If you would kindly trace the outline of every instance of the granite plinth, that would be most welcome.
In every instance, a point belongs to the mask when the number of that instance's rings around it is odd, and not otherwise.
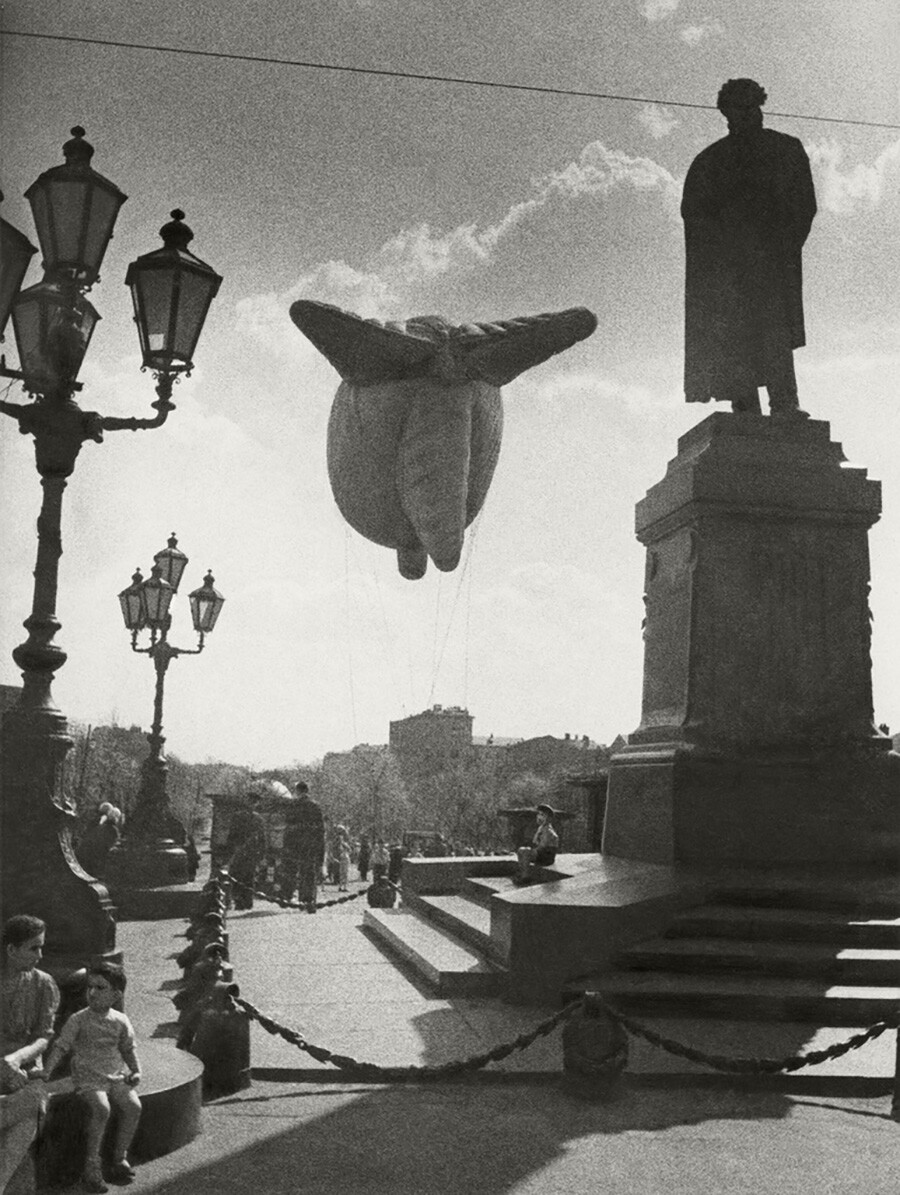
[[[848,466],[824,422],[716,413],[683,436],[665,477],[637,506],[637,536],[647,549],[644,681],[641,724],[611,763],[603,853],[662,863],[717,861],[754,864],[845,860],[881,864],[900,857],[900,760],[873,727],[867,531],[880,515],[880,486],[860,468]]]

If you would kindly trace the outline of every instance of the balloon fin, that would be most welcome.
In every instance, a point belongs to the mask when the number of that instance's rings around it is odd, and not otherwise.
[[[560,312],[534,316],[492,324],[465,325],[454,340],[454,352],[463,357],[465,373],[471,378],[476,378],[499,387],[507,384],[520,374],[570,347],[593,333],[597,326],[597,317],[586,308],[574,308]]]
[[[406,378],[427,372],[427,363],[435,354],[434,341],[376,321],[367,320],[331,305],[308,300],[297,300],[290,308],[291,318],[298,328],[329,361],[345,381],[362,385]]]

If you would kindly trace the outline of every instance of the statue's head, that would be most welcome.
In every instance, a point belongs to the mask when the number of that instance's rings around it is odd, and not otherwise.
[[[766,102],[767,94],[761,85],[749,78],[728,79],[720,89],[717,99],[717,106],[727,120],[730,133],[739,134],[747,132],[762,126],[762,107]]]

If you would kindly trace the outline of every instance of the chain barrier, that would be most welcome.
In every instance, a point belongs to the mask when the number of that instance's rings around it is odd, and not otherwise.
[[[265,900],[276,904],[285,909],[299,909],[308,910],[311,906],[318,910],[350,902],[366,895],[370,890],[371,886],[330,900],[318,902],[303,902],[287,900],[274,893],[255,889],[251,886],[236,879],[229,873],[220,868],[220,873],[227,882],[259,899]],[[399,892],[397,885],[387,881],[394,888]]]
[[[898,1016],[877,1022],[864,1031],[824,1049],[790,1056],[784,1059],[754,1058],[737,1058],[704,1052],[657,1033],[614,1008],[599,993],[591,992],[592,996],[605,1013],[630,1033],[671,1054],[724,1072],[750,1074],[769,1074],[794,1071],[838,1058],[876,1038],[886,1031],[898,1027]]]
[[[240,997],[234,997],[235,1003],[272,1035],[281,1037],[319,1061],[333,1064],[341,1069],[359,1072],[369,1078],[378,1076],[393,1080],[403,1080],[416,1077],[439,1078],[481,1069],[490,1062],[502,1060],[517,1050],[524,1050],[541,1036],[546,1036],[585,1005],[585,998],[575,1000],[531,1031],[480,1055],[435,1066],[385,1067],[336,1054],[307,1042],[301,1034],[280,1024]],[[898,1018],[877,1022],[864,1031],[824,1049],[786,1057],[782,1059],[733,1057],[705,1052],[659,1034],[615,1009],[598,994],[593,992],[589,995],[609,1017],[630,1033],[671,1054],[726,1073],[745,1074],[770,1074],[792,1072],[838,1058],[876,1038],[889,1029],[897,1028]]]
[[[239,996],[233,996],[234,1003],[273,1036],[278,1036],[307,1053],[317,1061],[331,1064],[342,1070],[354,1072],[367,1079],[399,1082],[415,1079],[437,1079],[479,1070],[491,1062],[500,1061],[516,1051],[524,1050],[540,1037],[547,1035],[576,1012],[584,1001],[572,1002],[529,1032],[518,1035],[515,1039],[473,1057],[437,1065],[409,1066],[384,1066],[333,1053],[326,1049],[307,1042],[300,1033],[284,1026],[263,1014],[253,1005]]]

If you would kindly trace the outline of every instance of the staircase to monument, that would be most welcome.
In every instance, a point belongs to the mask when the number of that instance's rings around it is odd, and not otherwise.
[[[614,969],[570,985],[571,992],[597,986],[617,1008],[637,1016],[815,1024],[822,1026],[866,1026],[894,1013],[900,1001],[900,879],[872,876],[843,882],[764,879],[715,889],[708,902],[675,915],[664,935],[624,948]]]
[[[489,900],[494,891],[506,890],[507,876],[489,880],[467,881],[465,889],[458,893],[435,895],[404,894],[403,908],[385,909],[367,908],[364,915],[364,925],[387,949],[407,966],[439,997],[498,996],[505,990],[506,974],[504,960],[490,936]]]

